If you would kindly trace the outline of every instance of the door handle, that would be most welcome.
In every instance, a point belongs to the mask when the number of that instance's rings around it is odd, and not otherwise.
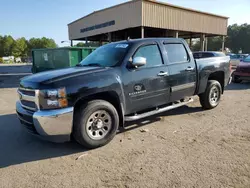
[[[193,71],[195,69],[192,67],[188,67],[184,70],[187,71]]]
[[[168,76],[168,72],[161,72],[157,74],[159,75],[157,76]]]

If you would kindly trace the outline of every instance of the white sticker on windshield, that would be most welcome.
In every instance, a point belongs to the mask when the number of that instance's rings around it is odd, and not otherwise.
[[[128,46],[128,44],[118,44],[118,46],[117,44],[115,48],[127,48]]]

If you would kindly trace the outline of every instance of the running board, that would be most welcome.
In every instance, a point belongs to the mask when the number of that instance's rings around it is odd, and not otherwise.
[[[185,105],[194,101],[191,97],[189,100],[184,102],[180,102],[176,104],[173,104],[173,105],[161,108],[151,111],[140,114],[137,114],[133,116],[125,116],[125,121],[133,121],[144,118],[150,116],[163,112],[177,108],[181,106]]]

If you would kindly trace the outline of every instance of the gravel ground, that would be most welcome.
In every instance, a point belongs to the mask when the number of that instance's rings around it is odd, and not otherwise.
[[[104,147],[93,150],[86,150],[74,142],[61,144],[56,144],[40,140],[30,135],[23,130],[15,114],[16,89],[19,76],[12,75],[22,69],[24,73],[29,73],[30,67],[26,66],[21,68],[10,68],[6,74],[13,73],[9,75],[0,75],[0,105],[0,187],[85,187],[129,187],[133,188],[144,187],[240,187],[250,187],[250,83],[232,84],[226,90],[220,105],[215,109],[208,111],[203,111],[198,102],[198,98],[191,104],[133,124],[128,126],[125,131],[119,133],[111,143]],[[14,80],[13,84],[7,80]]]

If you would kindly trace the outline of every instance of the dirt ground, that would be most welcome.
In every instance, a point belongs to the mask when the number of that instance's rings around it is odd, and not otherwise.
[[[142,188],[169,187],[227,187],[250,187],[250,83],[232,84],[227,88],[220,104],[216,109],[205,111],[201,109],[197,97],[194,103],[133,124],[128,126],[124,132],[118,133],[112,142],[105,146],[94,150],[86,150],[74,142],[61,144],[57,144],[44,141],[30,135],[22,128],[15,114],[15,102],[17,98],[16,90],[18,79],[21,75],[15,73],[29,73],[30,66],[16,67],[12,66],[1,72],[3,67],[0,68],[0,187],[25,187],[109,187]],[[141,129],[148,129],[145,133]]]

